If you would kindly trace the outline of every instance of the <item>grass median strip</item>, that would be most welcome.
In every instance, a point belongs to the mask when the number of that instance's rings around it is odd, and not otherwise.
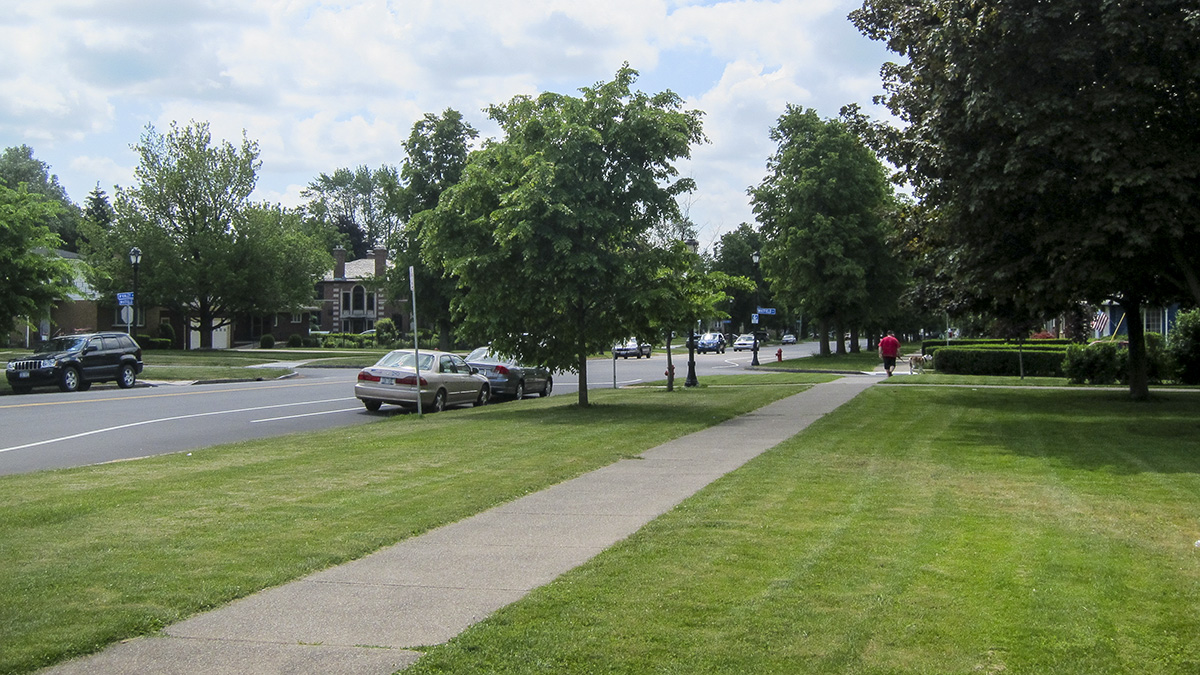
[[[810,429],[715,483],[619,545],[425,655],[407,674],[454,673],[1117,673],[1200,673],[1200,395],[1181,392],[1149,404],[1130,404],[1122,392],[938,389],[877,386],[816,423]]]
[[[0,477],[0,620],[0,673],[26,672],[134,635],[146,634],[199,611],[362,555],[423,531],[449,523],[759,407],[804,388],[801,383],[771,387],[702,388],[682,392],[599,390],[592,393],[593,407],[578,409],[570,397],[533,400],[426,416],[396,415],[379,423],[335,431],[241,443],[192,452],[78,469]]]

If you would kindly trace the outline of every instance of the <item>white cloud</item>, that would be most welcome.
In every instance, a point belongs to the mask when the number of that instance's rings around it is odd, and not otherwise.
[[[571,0],[199,0],[40,0],[20,3],[0,18],[0,85],[9,95],[0,100],[0,147],[29,143],[39,159],[49,162],[75,200],[80,200],[99,182],[108,191],[113,183],[130,184],[135,157],[129,149],[148,122],[164,131],[172,121],[208,120],[216,138],[239,143],[243,131],[260,145],[263,164],[257,197],[297,203],[301,187],[321,173],[341,167],[399,162],[411,125],[425,113],[455,108],[486,135],[496,131],[481,109],[518,95],[550,90],[566,93],[608,79],[624,61],[643,73],[638,87],[650,92],[670,88],[705,113],[705,130],[713,144],[698,147],[681,170],[701,185],[691,204],[692,218],[718,232],[752,218],[744,190],[760,180],[771,145],[766,133],[788,103],[813,107],[826,117],[853,100],[866,107],[876,91],[881,49],[859,36],[844,18],[858,0],[616,0],[585,3]]]

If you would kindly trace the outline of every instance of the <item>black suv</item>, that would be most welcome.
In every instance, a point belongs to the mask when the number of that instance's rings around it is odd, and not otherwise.
[[[10,360],[6,368],[6,377],[15,393],[27,393],[35,386],[56,385],[63,391],[87,391],[93,382],[114,381],[122,388],[134,387],[137,375],[143,370],[142,351],[135,341],[125,333],[107,332],[56,337],[39,345],[32,356]]]

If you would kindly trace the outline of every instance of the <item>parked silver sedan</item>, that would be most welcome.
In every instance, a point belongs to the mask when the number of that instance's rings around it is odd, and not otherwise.
[[[547,368],[521,365],[511,358],[495,354],[488,346],[477,348],[466,357],[467,363],[488,379],[493,396],[508,396],[517,399],[523,398],[527,392],[534,392],[543,397],[550,395],[553,385],[552,376]]]
[[[423,411],[440,412],[449,406],[471,403],[477,406],[486,404],[492,395],[488,380],[457,355],[434,351],[422,351],[418,354],[412,350],[395,350],[382,357],[377,363],[360,371],[355,386],[355,395],[369,411],[378,411],[384,402],[411,408],[416,407],[419,395]]]

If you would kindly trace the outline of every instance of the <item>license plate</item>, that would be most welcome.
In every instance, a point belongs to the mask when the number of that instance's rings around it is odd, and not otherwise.
[[[389,377],[381,377],[381,385],[387,386],[391,386],[395,384],[395,378]]]
[[[27,378],[31,375],[30,374],[29,372],[22,371],[18,373],[18,379],[22,379]]]

